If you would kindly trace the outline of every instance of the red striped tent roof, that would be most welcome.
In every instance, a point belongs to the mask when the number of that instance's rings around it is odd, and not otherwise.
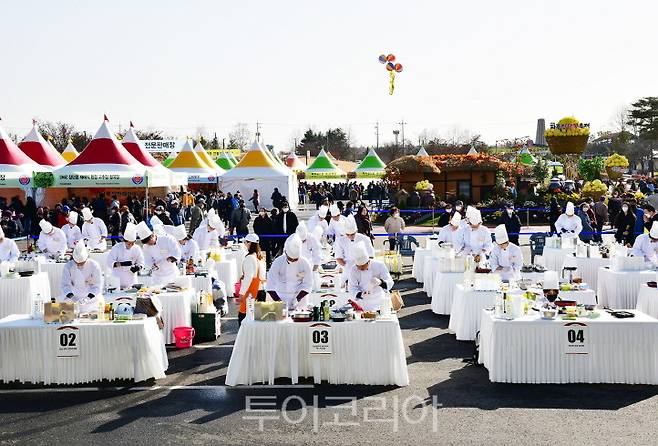
[[[128,130],[121,142],[124,148],[138,161],[142,164],[149,167],[160,167],[161,165],[153,156],[144,149],[132,126]]]
[[[0,165],[33,165],[34,161],[23,152],[19,148],[9,137],[8,135],[2,127],[0,127]]]
[[[70,166],[77,165],[111,164],[141,167],[141,165],[128,151],[125,147],[120,144],[114,135],[109,129],[107,125],[107,121],[104,121],[94,137],[88,144],[78,157],[69,163]]]
[[[56,167],[61,166],[66,164],[66,161],[57,150],[46,141],[39,131],[36,124],[34,124],[31,130],[19,144],[18,147],[30,158],[35,162],[41,165]]]

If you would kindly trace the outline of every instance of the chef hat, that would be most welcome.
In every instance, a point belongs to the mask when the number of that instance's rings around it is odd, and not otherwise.
[[[308,229],[305,222],[301,221],[298,225],[296,229],[296,234],[299,236],[300,240],[304,241],[307,239],[308,235]]]
[[[504,224],[502,224],[495,227],[495,235],[496,243],[499,244],[503,244],[509,242],[508,234],[506,228]]]
[[[85,244],[82,240],[76,243],[72,254],[74,261],[78,263],[83,263],[88,259],[89,253]]]
[[[654,221],[652,224],[649,235],[650,235],[650,237],[654,239],[658,239],[658,221]]]
[[[124,231],[123,235],[123,239],[126,241],[131,242],[135,242],[137,238],[137,233],[136,226],[133,222],[128,222]]]
[[[575,207],[573,203],[572,202],[568,202],[566,206],[566,210],[565,211],[566,215],[570,216],[574,215],[575,211]]]
[[[311,235],[315,237],[318,241],[320,241],[324,231],[321,225],[317,224],[314,228]]]
[[[543,285],[543,289],[559,289],[559,285],[558,274],[556,271],[549,270],[544,272]]]
[[[78,221],[78,213],[74,211],[70,211],[70,212],[67,219],[70,224],[76,225]]]
[[[150,223],[153,228],[165,226],[161,219],[155,215],[153,215],[150,220]]]
[[[474,208],[474,209],[471,214],[468,218],[469,224],[475,225],[483,223],[482,222],[482,218],[481,214],[479,210]]]
[[[213,214],[208,217],[207,224],[210,228],[216,229],[220,228],[221,224],[222,223],[220,217],[215,214]]]
[[[321,205],[318,210],[317,212],[319,217],[323,219],[326,218],[327,213],[329,209],[326,205]]]
[[[343,219],[339,219],[341,220],[335,221],[334,220],[333,225],[335,232],[336,233],[342,235],[346,234],[345,233],[345,220]]]
[[[287,256],[292,259],[299,259],[301,252],[301,240],[297,234],[292,234],[286,241],[284,247],[284,251]]]
[[[450,221],[450,224],[454,226],[459,226],[461,221],[461,215],[459,212],[455,212],[453,216]]]
[[[468,220],[474,213],[477,209],[475,207],[468,205],[465,214],[465,216]]]
[[[209,209],[206,215],[206,216],[208,220],[211,216],[216,215],[216,213],[214,209],[215,208],[210,208],[212,209]]]
[[[46,234],[50,234],[53,230],[53,226],[51,223],[44,219],[42,219],[39,223],[39,225],[43,233],[44,232]]]
[[[83,221],[88,221],[92,219],[93,217],[92,211],[89,208],[85,207],[82,210]]]
[[[244,239],[246,241],[252,243],[259,243],[259,237],[257,234],[253,233],[249,233]]]
[[[346,234],[350,235],[356,233],[358,229],[355,219],[353,215],[349,215],[346,219],[344,226],[345,235]]]
[[[352,255],[356,265],[361,266],[365,265],[370,259],[363,243],[358,243],[354,249]]]
[[[332,217],[334,217],[340,215],[340,210],[337,205],[334,204],[329,207],[329,210]]]
[[[172,235],[177,239],[175,240],[180,241],[186,238],[187,238],[187,231],[184,224],[180,225],[173,228],[173,233]]]
[[[146,222],[142,221],[137,225],[136,229],[138,238],[142,241],[146,240],[148,238],[152,235],[152,232],[147,225]]]

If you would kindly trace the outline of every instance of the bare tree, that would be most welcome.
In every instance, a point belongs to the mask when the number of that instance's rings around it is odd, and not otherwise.
[[[228,148],[233,149],[244,150],[247,146],[250,140],[250,136],[251,132],[249,131],[247,123],[237,123],[234,127],[229,134],[229,139]]]

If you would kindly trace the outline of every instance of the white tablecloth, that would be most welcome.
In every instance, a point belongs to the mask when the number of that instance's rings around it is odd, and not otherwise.
[[[620,272],[601,267],[598,271],[597,290],[598,301],[601,306],[616,309],[635,309],[638,295],[641,285],[647,282],[656,280],[656,271],[650,271]]]
[[[46,262],[40,264],[41,271],[47,273],[50,286],[50,292],[53,297],[58,297],[62,295],[61,288],[61,279],[65,264],[67,263]]]
[[[430,295],[432,294],[434,279],[434,277],[437,271],[439,259],[428,255],[425,259],[423,263],[423,291]]]
[[[652,317],[658,318],[658,289],[649,287],[645,284],[646,285],[641,285],[640,290],[638,295],[638,299],[636,307],[637,310],[647,314]]]
[[[50,284],[46,273],[42,272],[29,277],[22,278],[18,277],[13,279],[5,278],[0,278],[0,318],[15,314],[32,314],[33,301],[37,294],[40,294],[43,301],[50,301],[51,297]]]
[[[545,267],[549,270],[557,271],[560,275],[563,267],[564,258],[569,255],[573,256],[575,252],[575,248],[568,248],[564,249],[560,248],[552,248],[544,247],[542,256]]]
[[[432,253],[431,249],[422,248],[418,248],[415,250],[412,271],[412,275],[417,282],[423,282],[424,264],[426,260]]]
[[[603,312],[598,319],[577,319],[588,326],[589,354],[566,354],[567,332],[566,324],[573,321],[555,320],[542,320],[535,316],[528,316],[510,321],[494,319],[492,312],[483,311],[481,323],[479,361],[489,370],[489,379],[493,382],[522,383],[603,383],[658,384],[658,320],[639,312],[631,319],[617,319]]]
[[[387,321],[357,321],[337,323],[329,322],[332,327],[332,354],[314,355],[309,354],[309,323],[296,323],[289,320],[280,322],[260,322],[244,321],[238,333],[226,376],[226,384],[231,386],[258,383],[274,384],[274,379],[282,377],[291,378],[293,384],[297,383],[300,377],[313,377],[316,384],[327,381],[331,384],[393,385],[404,386],[409,384],[404,345],[398,321],[394,318]]]
[[[212,280],[210,276],[203,276],[185,275],[186,282],[185,286],[189,288],[193,288],[197,291],[204,292],[212,292]],[[151,276],[140,276],[137,278],[137,282],[142,283],[146,286],[152,286],[154,282]],[[178,279],[180,280],[180,276]]]
[[[0,380],[7,382],[15,381],[50,384],[79,384],[103,380],[132,379],[137,382],[152,378],[160,379],[165,377],[168,361],[161,334],[154,318],[117,324],[111,323],[91,323],[69,324],[79,328],[80,357],[71,358],[58,358],[55,350],[56,334],[55,330],[60,325],[45,325],[42,321],[32,320],[27,315],[14,315],[0,320]]]
[[[156,294],[150,297],[155,301],[156,299],[161,302],[162,308],[160,315],[162,317],[164,324],[163,332],[164,336],[164,340],[166,344],[172,344],[176,341],[172,331],[175,327],[183,326],[192,327],[191,315],[194,304],[196,305],[194,290],[188,290],[180,292],[171,292]],[[129,297],[133,302],[137,295],[133,293],[127,295],[120,293],[113,293],[105,296],[106,302],[113,302],[118,298]]]
[[[475,340],[477,331],[480,331],[480,322],[482,310],[486,308],[490,308],[494,306],[498,292],[494,291],[475,291],[471,289],[466,290],[462,284],[457,284],[455,288],[449,324],[449,329],[456,334],[456,339],[466,341],[471,340]]]
[[[453,297],[455,290],[457,284],[463,283],[464,279],[464,273],[452,273],[436,272],[434,276],[432,293],[431,308],[434,313],[445,315],[450,314],[452,307]]]
[[[225,285],[229,296],[233,296],[235,283],[237,283],[240,277],[238,268],[237,268],[235,258],[223,260],[215,264],[216,274],[217,278],[222,281]],[[242,261],[240,261],[241,266]]]
[[[596,290],[598,281],[598,268],[608,266],[610,265],[610,259],[598,258],[576,257],[577,267],[577,272],[575,273],[575,277],[580,276],[584,282],[588,284],[591,289]]]

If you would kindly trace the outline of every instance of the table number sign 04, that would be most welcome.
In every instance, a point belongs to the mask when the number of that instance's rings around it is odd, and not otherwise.
[[[333,337],[331,325],[324,323],[317,323],[309,325],[309,354],[313,355],[316,354],[332,354],[332,345]]]
[[[586,323],[578,322],[571,322],[563,325],[564,353],[570,355],[585,355],[589,354],[589,328]]]
[[[80,357],[80,328],[73,326],[66,325],[57,328],[53,331],[57,357],[60,358]]]

